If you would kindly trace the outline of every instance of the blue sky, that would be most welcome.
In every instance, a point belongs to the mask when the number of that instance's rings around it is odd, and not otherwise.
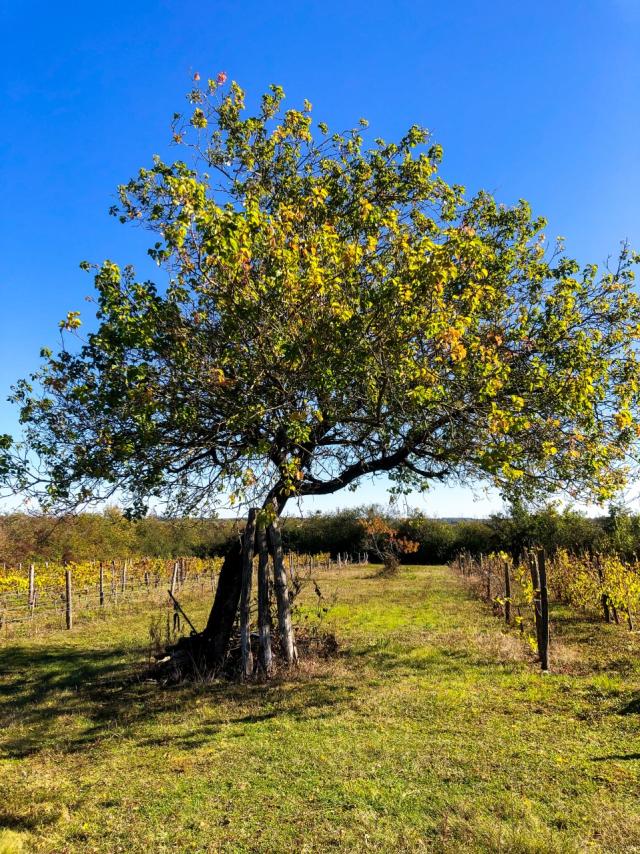
[[[393,139],[415,122],[427,125],[445,149],[444,176],[472,189],[486,188],[507,204],[524,197],[549,220],[548,236],[565,235],[568,251],[582,261],[602,263],[624,237],[640,248],[640,163],[640,55],[637,48],[640,0],[540,0],[536,3],[469,0],[394,2],[215,2],[179,0],[95,3],[6,0],[0,4],[0,28],[5,36],[0,63],[2,126],[0,141],[0,432],[16,432],[15,412],[4,402],[12,382],[37,367],[39,347],[57,345],[57,322],[70,310],[92,311],[83,299],[91,292],[91,278],[77,267],[81,260],[133,263],[147,273],[145,236],[107,216],[116,187],[167,145],[171,113],[181,109],[194,71],[208,77],[222,70],[256,96],[272,82],[282,83],[292,104],[310,99],[316,118],[341,129],[366,116],[375,134]],[[500,505],[496,497],[474,496],[471,488],[437,489],[413,503],[436,515],[481,515]],[[307,506],[305,510],[387,499],[379,484]]]

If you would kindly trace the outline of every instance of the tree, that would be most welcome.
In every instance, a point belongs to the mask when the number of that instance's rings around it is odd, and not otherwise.
[[[637,342],[640,308],[632,286],[635,255],[624,245],[616,266],[600,274],[593,264],[583,269],[543,236],[544,220],[533,218],[525,201],[507,209],[484,191],[467,200],[462,186],[448,184],[437,174],[442,151],[417,124],[397,143],[369,139],[365,121],[346,133],[331,133],[323,122],[312,128],[311,105],[284,111],[282,88],[273,85],[252,114],[246,110],[244,92],[222,74],[189,92],[189,115],[174,115],[173,140],[185,157],[168,164],[159,157],[121,189],[113,214],[151,232],[150,254],[167,276],[166,287],[136,279],[133,268],[106,261],[95,272],[98,325],[77,348],[43,352],[43,369],[14,389],[25,431],[21,457],[39,461],[36,470],[24,464],[20,484],[60,507],[120,493],[138,514],[160,498],[183,514],[216,502],[226,493],[237,503],[261,506],[258,528],[274,521],[290,498],[325,494],[356,485],[363,476],[387,473],[400,491],[448,480],[488,480],[504,490],[526,495],[559,490],[607,499],[623,484],[638,435]],[[206,636],[221,632],[214,646],[223,655],[227,630],[237,610],[241,557],[236,547],[225,563]],[[72,311],[60,326],[79,337],[80,313]]]
[[[372,551],[383,564],[382,575],[391,575],[396,573],[399,567],[401,556],[405,554],[413,554],[418,551],[420,543],[401,535],[398,527],[392,524],[392,520],[385,518],[375,506],[369,509],[360,521],[363,534],[365,548]]]

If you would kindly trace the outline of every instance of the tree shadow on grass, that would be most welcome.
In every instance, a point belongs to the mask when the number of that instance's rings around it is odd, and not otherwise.
[[[335,707],[350,701],[355,688],[333,682],[330,673],[295,676],[296,684],[277,678],[268,683],[238,684],[221,680],[164,687],[148,677],[148,668],[135,662],[144,660],[145,650],[128,648],[96,649],[49,646],[45,648],[16,647],[0,649],[0,758],[22,758],[50,749],[71,753],[90,746],[102,738],[117,732],[141,747],[170,743],[180,749],[201,745],[231,723],[245,726],[260,725],[280,717],[299,720],[335,714]],[[187,723],[197,697],[208,699],[207,721],[173,735],[169,726],[160,736],[149,736],[149,725],[170,713],[171,722]]]
[[[592,761],[596,762],[611,761],[621,761],[640,760],[640,753],[633,753],[629,754],[616,754],[604,756],[593,757]]]
[[[626,715],[631,714],[636,714],[640,715],[640,694],[620,709],[620,714]]]
[[[356,664],[371,665],[382,674],[394,672],[415,675],[428,674],[430,679],[435,681],[463,674],[472,669],[477,672],[494,670],[502,664],[494,658],[485,654],[480,650],[472,649],[450,648],[432,644],[427,647],[395,645],[389,641],[343,652],[344,658]]]

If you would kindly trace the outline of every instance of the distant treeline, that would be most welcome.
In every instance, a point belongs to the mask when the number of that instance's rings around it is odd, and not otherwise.
[[[243,523],[226,519],[167,519],[154,516],[131,522],[112,507],[101,514],[82,514],[60,518],[23,514],[0,515],[0,562],[12,563],[34,561],[77,561],[141,555],[167,557],[192,555],[206,557],[222,554]],[[531,512],[515,506],[509,514],[495,515],[485,520],[438,520],[416,513],[407,517],[393,516],[390,521],[400,534],[418,543],[418,551],[406,556],[407,563],[444,563],[463,550],[475,555],[503,550],[516,555],[524,546],[535,544],[552,551],[559,547],[574,552],[615,552],[629,558],[640,553],[640,516],[613,507],[606,516],[592,518],[570,509],[562,511],[552,508]],[[360,518],[372,508],[358,508],[302,518],[283,519],[283,539],[286,549],[306,553],[356,554],[365,548]]]

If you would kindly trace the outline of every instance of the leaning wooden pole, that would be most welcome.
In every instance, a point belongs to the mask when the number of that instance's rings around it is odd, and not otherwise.
[[[294,638],[291,616],[291,607],[282,547],[282,541],[277,519],[273,519],[268,528],[274,567],[274,585],[276,597],[278,614],[278,621],[281,650],[287,664],[294,664],[297,660],[297,653]]]
[[[250,622],[251,597],[254,548],[256,529],[256,518],[257,512],[255,508],[250,508],[243,537],[242,570],[242,577],[240,603],[240,623],[242,666],[242,673],[245,678],[250,678],[253,673],[253,657],[251,649]]]
[[[271,674],[273,666],[271,639],[271,622],[268,567],[269,561],[269,554],[265,527],[261,526],[257,528],[256,541],[259,556],[258,561],[258,627],[260,642],[260,665],[267,677]]]

